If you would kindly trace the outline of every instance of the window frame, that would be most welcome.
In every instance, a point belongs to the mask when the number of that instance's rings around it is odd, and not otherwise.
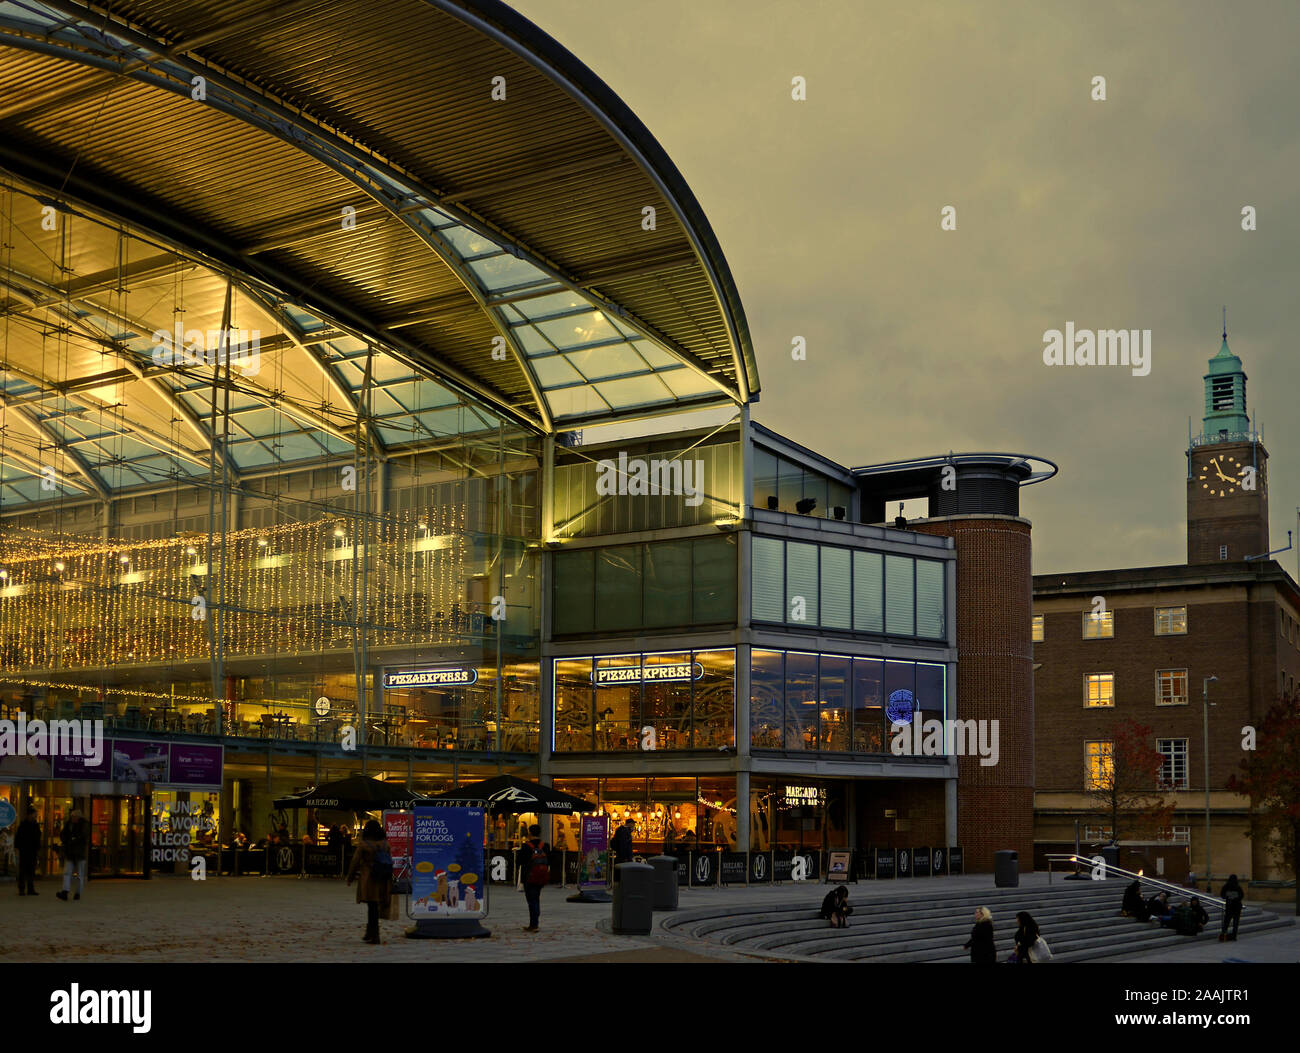
[[[1160,774],[1157,779],[1157,789],[1171,791],[1190,790],[1190,768],[1189,739],[1183,738],[1156,739],[1156,749],[1163,757]],[[1176,748],[1167,754],[1162,746],[1166,743],[1175,746],[1181,743],[1182,776],[1180,780],[1176,778],[1165,779],[1166,764],[1170,766],[1171,774],[1177,776],[1177,761],[1179,754]]]
[[[1116,708],[1115,675],[1113,671],[1102,671],[1103,672],[1084,673],[1083,708],[1088,710],[1099,709],[1112,709]],[[1109,678],[1110,692],[1110,699],[1109,703],[1092,704],[1090,688],[1093,678]]]
[[[1108,750],[1098,751],[1097,756],[1098,761],[1104,756],[1108,756],[1110,761],[1111,782],[1113,786],[1114,772],[1114,740],[1084,740],[1084,791],[1104,791],[1111,788],[1107,785],[1093,785],[1090,763],[1092,755],[1088,747],[1095,746],[1106,746]]]
[[[1153,610],[1154,636],[1188,635],[1188,610],[1186,604],[1163,607],[1155,607]],[[1167,629],[1162,632],[1161,625],[1161,612],[1180,611],[1182,612],[1182,630]]]
[[[1097,615],[1090,611],[1082,611],[1082,620],[1081,639],[1086,640],[1115,639],[1114,610],[1109,608]],[[1110,632],[1099,631],[1097,635],[1088,635],[1088,627],[1090,623],[1100,625],[1103,629],[1109,625]]]
[[[1186,705],[1190,704],[1190,682],[1187,668],[1175,668],[1157,669],[1155,673],[1155,704],[1162,707]],[[1181,674],[1184,688],[1181,701],[1164,701],[1164,695],[1162,689],[1162,678],[1163,674]]]

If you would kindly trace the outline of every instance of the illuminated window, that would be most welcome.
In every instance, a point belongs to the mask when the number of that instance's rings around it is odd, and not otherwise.
[[[1158,749],[1163,758],[1159,779],[1159,789],[1188,789],[1187,746],[1187,739],[1157,739]]]
[[[1085,675],[1085,705],[1090,708],[1114,707],[1114,673],[1094,673]]]
[[[1187,607],[1183,606],[1155,608],[1155,635],[1187,634]]]
[[[1032,619],[1032,642],[1042,642],[1044,639],[1044,628],[1045,616],[1041,615],[1035,615]]]
[[[1114,611],[1107,610],[1102,612],[1096,613],[1090,611],[1083,614],[1083,639],[1091,639],[1114,638]]]
[[[1156,672],[1156,705],[1188,705],[1188,676],[1186,668],[1177,670],[1161,670]]]
[[[1114,773],[1114,744],[1110,741],[1087,741],[1085,745],[1085,790],[1107,790],[1112,785]]]

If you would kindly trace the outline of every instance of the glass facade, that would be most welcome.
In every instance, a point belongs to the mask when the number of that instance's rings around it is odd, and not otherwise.
[[[739,518],[743,475],[741,444],[734,428],[696,439],[634,443],[616,448],[557,450],[555,469],[553,538],[607,535],[635,531],[711,524],[718,520]]]
[[[806,514],[818,517],[847,519],[851,511],[852,490],[845,484],[805,467],[755,444],[753,451],[754,480],[751,505],[755,508],[794,514]]]
[[[552,629],[555,636],[650,630],[733,623],[736,616],[737,545],[734,534],[555,552]]]
[[[945,563],[941,561],[754,535],[752,542],[752,612],[754,621],[849,632],[930,639],[946,637],[946,608]]]
[[[737,843],[739,815],[735,776],[673,776],[649,777],[555,778],[554,787],[596,803],[597,813],[608,816],[610,834],[628,818],[633,818],[633,843],[636,853],[650,855],[684,849],[732,849]],[[555,817],[555,847],[578,848],[580,828],[577,817]]]
[[[946,668],[943,664],[840,656],[754,648],[751,657],[750,742],[754,750],[888,753],[888,728],[901,708],[924,720],[945,718]]]
[[[735,651],[731,649],[557,659],[554,664],[555,704],[555,753],[667,751],[729,747],[735,744]]]

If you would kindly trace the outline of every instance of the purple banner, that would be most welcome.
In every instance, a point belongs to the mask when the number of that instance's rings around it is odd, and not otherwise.
[[[222,784],[223,746],[197,745],[172,743],[170,758],[170,776],[163,780],[173,786],[180,787],[220,789]]]
[[[103,755],[99,764],[86,763],[88,758],[74,755],[55,755],[51,758],[52,778],[72,780],[109,780],[112,761],[112,742],[106,737],[103,741]]]
[[[584,816],[581,821],[581,848],[582,858],[579,866],[578,883],[580,889],[603,888],[608,885],[609,844],[607,816]]]
[[[169,782],[169,748],[167,743],[116,739],[112,743],[112,782],[141,782],[164,783]]]

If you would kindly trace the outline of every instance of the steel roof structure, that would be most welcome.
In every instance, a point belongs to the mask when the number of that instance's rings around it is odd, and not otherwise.
[[[35,500],[52,460],[60,485],[103,498],[161,478],[198,477],[218,455],[229,475],[344,453],[363,440],[380,460],[401,447],[508,423],[548,434],[631,417],[754,401],[760,386],[746,322],[726,261],[690,189],[649,132],[590,70],[539,29],[496,0],[243,0],[214,5],[185,0],[0,0],[0,454],[0,502]],[[257,356],[216,376],[210,363],[160,358],[158,333],[235,330],[258,332]]]

